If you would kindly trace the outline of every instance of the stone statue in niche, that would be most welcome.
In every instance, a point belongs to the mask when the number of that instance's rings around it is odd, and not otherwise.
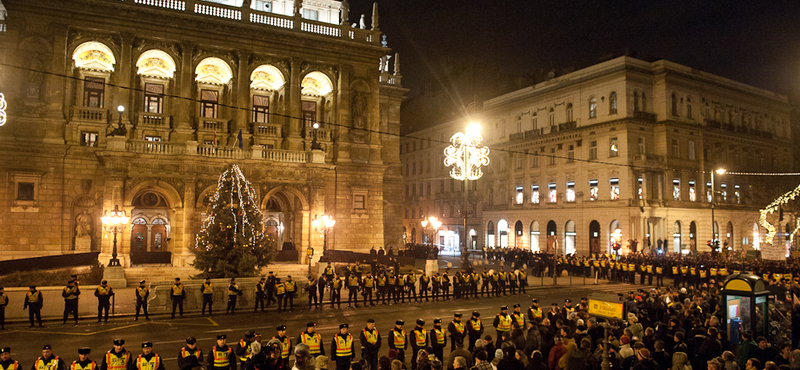
[[[353,129],[352,134],[355,141],[362,142],[365,140],[367,132],[363,130],[367,128],[367,100],[366,93],[358,91],[353,92],[351,112],[352,110],[352,125]]]
[[[76,216],[75,237],[75,248],[76,252],[90,252],[92,245],[92,219],[90,214],[85,210],[80,213]]]

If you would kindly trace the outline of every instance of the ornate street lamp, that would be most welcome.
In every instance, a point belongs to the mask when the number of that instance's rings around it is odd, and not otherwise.
[[[333,229],[336,222],[332,217],[323,214],[320,219],[317,215],[313,221],[312,219],[312,225],[318,233],[323,234],[324,238],[323,243],[323,255],[327,250],[327,240],[328,232]]]
[[[478,180],[483,174],[481,167],[489,165],[489,148],[485,146],[481,147],[480,144],[483,139],[479,132],[480,128],[477,124],[472,124],[466,128],[464,133],[459,132],[453,135],[450,140],[452,144],[444,149],[444,153],[445,157],[444,162],[444,166],[452,166],[450,173],[451,178],[463,181],[464,186],[463,229],[464,237],[462,247],[462,255],[467,248],[468,184],[468,180]]]
[[[622,239],[622,233],[620,228],[616,228],[614,232],[611,235],[615,242],[613,248],[616,255],[619,255],[619,251],[621,247],[620,243]]]
[[[117,234],[122,232],[127,224],[129,219],[124,210],[119,210],[117,205],[115,205],[114,210],[110,211],[106,210],[101,218],[104,227],[107,233],[114,233],[112,256],[107,266],[121,266],[121,265],[117,257]]]
[[[421,223],[423,230],[429,226],[430,224],[432,232],[429,242],[431,245],[435,245],[435,241],[432,241],[435,237],[439,227],[441,226],[442,222],[438,220],[438,218],[434,216],[431,216],[426,219],[422,219]]]
[[[715,174],[722,175],[726,173],[726,169],[720,168],[711,172],[711,213],[712,223],[711,227],[712,231],[712,235],[711,244],[712,252],[716,250],[716,247],[718,243],[717,239],[718,235],[718,231],[716,227],[715,218],[715,201],[716,197],[715,178]]]

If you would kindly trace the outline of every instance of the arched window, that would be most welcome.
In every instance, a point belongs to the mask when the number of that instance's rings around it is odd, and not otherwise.
[[[573,120],[573,104],[571,103],[567,103],[566,110],[566,117],[567,117],[566,121],[568,122],[572,122]]]
[[[589,118],[596,118],[597,116],[597,101],[596,97],[591,97],[589,101]]]
[[[692,105],[692,101],[690,97],[688,99],[687,97],[686,111],[686,115],[688,119],[693,119]]]
[[[678,116],[678,101],[676,95],[673,93],[671,96],[671,114],[676,117]]]
[[[617,92],[611,92],[610,96],[609,97],[609,114],[617,114],[618,106]]]

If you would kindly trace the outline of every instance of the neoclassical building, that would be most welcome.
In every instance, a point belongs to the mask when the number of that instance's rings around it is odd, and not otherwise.
[[[660,243],[666,252],[686,253],[695,246],[701,251],[707,250],[706,241],[712,239],[712,199],[715,206],[713,236],[736,249],[758,248],[766,232],[759,224],[759,211],[775,197],[797,185],[781,184],[782,177],[745,176],[735,173],[792,172],[794,163],[789,100],[784,96],[667,61],[647,62],[628,57],[620,57],[485,101],[472,119],[480,123],[485,144],[491,148],[491,161],[481,179],[470,183],[467,210],[470,247],[519,247],[539,251],[586,254],[607,251],[618,228],[623,246],[630,240],[637,240],[639,251],[648,243],[655,249]],[[413,133],[401,140],[401,157],[406,183],[405,240],[426,243],[432,230],[421,228],[422,216],[437,216],[444,222],[435,241],[449,249],[458,249],[463,221],[464,196],[461,182],[449,179],[442,152],[454,132],[463,132],[468,122],[464,119],[441,123]],[[787,216],[778,228],[781,241],[789,237],[795,221]],[[712,189],[711,171],[722,168],[728,173],[715,176]]]
[[[99,216],[117,206],[130,216],[130,223],[119,236],[119,253],[124,266],[130,266],[132,254],[147,262],[147,253],[168,251],[170,265],[186,268],[205,213],[207,197],[215,191],[218,177],[230,164],[238,164],[257,190],[268,231],[283,249],[299,250],[297,262],[303,260],[308,246],[322,252],[323,240],[311,221],[326,214],[338,221],[328,237],[328,249],[367,250],[372,247],[401,245],[402,182],[399,157],[399,107],[407,92],[400,84],[399,64],[381,36],[376,4],[369,25],[348,23],[348,4],[335,0],[298,1],[228,0],[4,0],[8,13],[0,35],[1,54],[0,89],[8,103],[6,125],[0,128],[0,167],[6,176],[0,204],[0,259],[10,259],[98,251],[104,264],[111,252],[112,236],[104,231]]]

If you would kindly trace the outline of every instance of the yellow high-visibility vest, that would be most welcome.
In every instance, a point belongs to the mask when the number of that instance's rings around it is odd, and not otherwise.
[[[35,361],[34,365],[34,369],[37,370],[44,370],[57,369],[59,360],[58,356],[55,356],[46,362],[40,357]],[[110,365],[109,364],[109,369],[111,369]]]
[[[203,288],[202,293],[205,294],[212,294],[213,292],[213,283],[203,283]]]
[[[303,332],[301,335],[301,342],[309,346],[310,352],[313,355],[321,354],[321,344],[322,340],[321,335],[315,332],[311,335],[307,332]]]
[[[144,359],[142,355],[139,355],[136,361],[136,365],[138,370],[154,370],[158,369],[161,360],[159,354],[154,354],[152,358],[148,361],[149,360]]]
[[[214,367],[218,367],[222,368],[230,366],[230,361],[229,357],[232,350],[229,345],[226,351],[219,351],[216,345],[212,348],[212,352],[214,361],[213,363]]]
[[[105,358],[108,370],[123,370],[127,369],[128,361],[129,363],[130,352],[126,351],[121,355],[123,356],[118,356],[110,351],[108,351]]]
[[[352,335],[348,333],[344,338],[339,335],[335,335],[336,351],[336,356],[341,357],[348,357],[353,355],[352,347],[352,343],[353,339]]]
[[[499,331],[511,331],[512,319],[508,314],[505,315],[499,314],[496,315],[499,317],[499,321],[497,329]]]
[[[399,332],[396,328],[392,330],[394,334],[393,337],[393,343],[397,349],[405,349],[406,337],[404,330],[399,330]]]

